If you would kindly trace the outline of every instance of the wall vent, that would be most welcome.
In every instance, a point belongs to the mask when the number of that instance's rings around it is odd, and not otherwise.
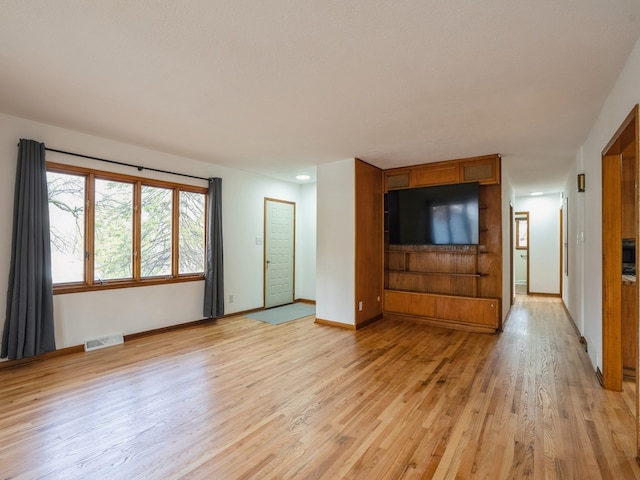
[[[124,343],[123,333],[118,333],[110,335],[92,339],[85,340],[84,345],[84,351],[90,351],[94,350]]]

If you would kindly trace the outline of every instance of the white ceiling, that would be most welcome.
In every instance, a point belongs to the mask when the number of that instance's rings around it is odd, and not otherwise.
[[[289,179],[297,172],[314,172],[314,165],[355,157],[384,168],[500,152],[511,171],[518,195],[534,190],[558,191],[640,33],[640,0],[398,0],[227,0],[108,0],[100,1],[2,0],[0,20],[0,111],[10,114],[201,160]]]

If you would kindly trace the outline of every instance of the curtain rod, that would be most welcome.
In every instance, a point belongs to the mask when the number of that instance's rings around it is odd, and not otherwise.
[[[105,162],[129,167],[137,168],[139,171],[146,170],[185,177],[207,181],[211,181],[211,179],[192,175],[175,172],[153,168],[140,166],[123,162],[100,158],[98,157],[85,155],[51,148],[45,147],[45,151],[49,151],[77,157]]]

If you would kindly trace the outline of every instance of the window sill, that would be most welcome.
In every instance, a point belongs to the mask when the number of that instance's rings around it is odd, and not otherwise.
[[[185,275],[177,277],[163,277],[149,278],[136,281],[134,280],[119,280],[105,281],[101,283],[95,283],[91,285],[74,283],[72,284],[58,284],[53,286],[53,295],[72,293],[117,289],[169,284],[197,281],[201,281],[205,279],[205,274],[197,274],[195,275]]]

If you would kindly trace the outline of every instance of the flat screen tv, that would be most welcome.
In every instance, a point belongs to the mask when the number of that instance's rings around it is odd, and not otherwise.
[[[389,245],[473,245],[479,243],[479,183],[464,183],[462,184],[446,185],[395,190],[389,191],[387,195]]]

